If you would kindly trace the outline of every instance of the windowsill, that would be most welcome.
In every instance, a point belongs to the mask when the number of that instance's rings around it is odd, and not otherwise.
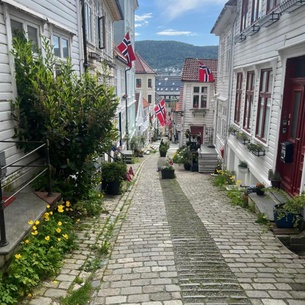
[[[196,112],[204,112],[210,109],[206,108],[192,108],[189,110]]]

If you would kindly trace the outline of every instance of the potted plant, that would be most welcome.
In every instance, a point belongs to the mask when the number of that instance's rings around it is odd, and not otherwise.
[[[301,219],[302,219],[302,215],[301,215],[305,205],[305,195],[303,194],[302,194],[288,199],[285,203],[278,204],[274,206],[273,213],[274,211],[274,217],[276,225],[280,228],[289,228],[296,227]]]
[[[228,129],[228,132],[233,135],[235,135],[236,134],[238,130],[234,125],[230,125]]]
[[[175,174],[174,163],[172,159],[168,158],[166,162],[161,168],[161,175],[162,179],[173,179],[175,178]]]
[[[247,145],[247,149],[252,153],[257,156],[264,156],[265,154],[265,150],[262,144],[250,143]]]
[[[241,131],[239,131],[238,133],[237,131],[236,137],[241,143],[245,145],[246,144],[250,142],[250,138],[249,137],[245,132]]]
[[[164,143],[162,138],[160,145],[159,144],[159,149],[160,157],[166,157],[167,152],[169,148],[169,142]]]
[[[280,188],[281,184],[281,180],[282,180],[280,175],[277,171],[273,171],[272,169],[268,171],[270,172],[269,173],[268,177],[271,183],[272,187],[276,188]]]
[[[107,194],[114,195],[118,195],[120,190],[121,182],[126,178],[127,172],[127,167],[125,163],[121,162],[106,162],[102,164],[102,181],[103,187],[106,191]]]
[[[245,161],[240,161],[239,165],[238,166],[240,172],[243,173],[247,173],[248,171],[248,163]]]
[[[256,194],[260,196],[263,196],[265,191],[264,188],[265,190],[265,184],[261,182],[257,182],[256,185]]]
[[[173,157],[173,162],[177,164],[183,164],[185,169],[188,170],[189,170],[191,166],[191,162],[192,154],[189,148],[190,147],[184,146],[180,147],[182,148],[178,148]]]

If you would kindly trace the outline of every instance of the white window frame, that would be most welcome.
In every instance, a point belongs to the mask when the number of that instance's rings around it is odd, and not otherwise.
[[[71,57],[71,38],[67,35],[65,35],[55,30],[54,30],[52,34],[52,44],[55,48],[54,37],[55,36],[59,38],[59,48],[60,56],[58,56],[55,54],[56,57],[57,58],[62,59],[60,60],[66,61],[66,59]],[[64,58],[63,41],[66,40],[68,44],[67,56],[65,57]],[[54,48],[54,54],[55,52],[55,50]]]
[[[85,9],[86,27],[86,37],[87,41],[88,41],[93,44],[94,42],[94,32],[93,19],[94,21],[93,14],[93,10],[92,6],[89,2],[85,2]]]
[[[208,109],[208,104],[209,98],[208,100],[209,94],[209,89],[208,85],[194,85],[192,88],[192,94],[191,107],[194,109]],[[205,97],[206,97],[206,103],[205,107],[203,107],[202,102],[202,98]],[[198,97],[198,104],[196,107],[195,102],[195,97]],[[195,88],[199,88],[199,92],[195,92]],[[205,88],[206,90],[203,89]]]
[[[14,15],[11,15],[10,18],[10,28],[12,40],[14,37],[12,30],[12,24],[11,26],[12,21],[14,21],[22,24],[22,27],[25,34],[25,36],[29,41],[28,32],[28,28],[29,26],[36,29],[37,31],[37,38],[36,36],[37,41],[37,45],[33,45],[33,50],[36,54],[34,46],[36,46],[37,50],[40,49],[41,45],[40,34],[40,29],[39,25],[28,21],[28,20],[18,17]]]

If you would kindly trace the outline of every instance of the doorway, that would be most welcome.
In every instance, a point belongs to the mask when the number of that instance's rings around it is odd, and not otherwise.
[[[282,114],[280,124],[279,151],[277,161],[277,168],[282,178],[282,186],[285,191],[292,195],[299,195],[301,182],[303,171],[303,166],[305,150],[305,93],[305,56],[301,57],[293,58],[287,60],[285,86],[284,93]]]

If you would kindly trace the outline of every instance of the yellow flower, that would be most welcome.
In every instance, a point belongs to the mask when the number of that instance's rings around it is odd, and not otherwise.
[[[66,201],[66,207],[70,207],[71,204],[70,201]]]
[[[53,212],[51,210],[49,214],[52,215],[53,215]]]
[[[35,236],[36,234],[37,236],[38,232],[37,230],[34,231],[30,233]]]
[[[35,223],[33,222],[35,221],[31,220],[27,222],[29,223],[27,224],[33,225]]]
[[[76,221],[77,223],[80,222],[80,219],[77,219]]]
[[[36,222],[35,220],[35,225],[39,225],[40,223],[40,221],[38,219]]]
[[[61,238],[58,238],[59,243],[61,240]]]
[[[55,280],[52,282],[55,284],[58,282]]]
[[[28,297],[31,298],[32,296],[31,292],[30,294],[29,292]]]
[[[68,234],[63,234],[62,236],[66,239],[68,239]]]
[[[59,205],[58,207],[58,211],[59,213],[63,213],[64,211],[64,206],[63,205]]]
[[[61,233],[61,229],[59,228],[57,228],[56,231],[57,233]]]
[[[21,258],[21,254],[16,254],[15,257],[16,259],[20,259]]]
[[[32,227],[32,228],[34,231],[38,229],[37,228],[34,224]]]
[[[45,236],[45,240],[48,241],[50,240],[50,236]]]
[[[242,182],[241,180],[237,180],[236,183],[237,186],[239,186],[243,183]]]
[[[61,226],[62,224],[62,222],[60,220],[58,223],[58,226]]]
[[[48,210],[50,207],[49,203],[46,207]]]
[[[28,244],[31,242],[27,239],[26,241],[25,239],[25,243]]]

